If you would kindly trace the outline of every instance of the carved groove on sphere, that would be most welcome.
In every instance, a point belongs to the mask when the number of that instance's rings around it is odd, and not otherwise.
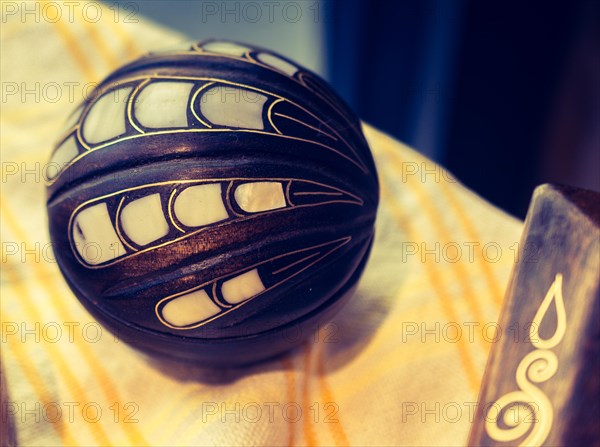
[[[188,76],[177,76],[148,75],[139,77],[130,77],[106,84],[95,94],[99,97],[81,110],[75,111],[68,125],[68,130],[53,154],[47,173],[48,185],[53,184],[60,175],[72,165],[84,157],[91,151],[106,148],[122,140],[167,133],[200,132],[253,132],[310,142],[331,151],[348,160],[365,172],[369,170],[351,143],[345,139],[323,119],[291,100],[271,92],[248,85],[215,78]],[[194,54],[199,57],[212,56],[225,57],[242,61],[285,74],[322,99],[346,118],[348,113],[338,106],[334,98],[309,74],[279,56],[262,51],[245,51],[242,58],[226,53],[214,53],[194,44],[188,52],[170,54],[174,56]],[[221,103],[236,95],[237,107],[242,100],[257,102],[262,95],[266,96],[265,110],[261,112],[262,128],[254,126],[231,126],[215,124],[201,113],[203,98],[212,99],[219,95]],[[136,101],[150,89],[154,89],[161,84],[169,84],[173,95],[179,95],[179,114],[186,112],[187,122],[166,122],[145,127],[135,115]],[[105,113],[122,113],[124,121],[113,131],[114,135],[104,135],[98,141],[93,133],[86,138],[84,130],[88,124],[87,120],[95,117],[96,113],[90,113],[91,106],[104,103],[112,105]],[[307,140],[295,135],[294,125],[315,130],[320,138]],[[93,119],[96,128],[103,126],[103,119]],[[364,138],[358,129],[353,129],[363,141]],[[293,71],[281,66],[296,67]],[[283,125],[287,128],[285,132],[280,131]],[[172,88],[177,83],[181,88]]]
[[[222,365],[248,364],[294,347],[303,337],[281,335],[292,328],[306,335],[333,316],[351,295],[365,267],[373,240],[379,193],[376,168],[358,118],[322,79],[291,61],[269,51],[234,42],[210,41],[190,44],[174,51],[150,53],[111,73],[69,118],[46,168],[48,221],[57,262],[69,286],[92,315],[123,339],[147,351]]]
[[[229,275],[225,278],[216,278],[212,281],[161,299],[156,306],[156,316],[164,325],[174,329],[183,330],[195,329],[225,315],[256,298],[261,294],[269,291],[291,279],[308,269],[314,266],[352,240],[350,236],[341,239],[310,247],[285,253],[251,266]],[[164,314],[165,307],[170,304],[175,304],[178,299],[185,299],[190,295],[199,291],[206,293],[205,298],[211,301],[214,306],[215,313],[199,319],[190,323],[177,326],[168,321]],[[237,278],[249,272],[255,273],[260,285],[256,293],[252,292],[245,294],[233,304],[221,298],[227,294],[223,292],[224,284]],[[194,309],[184,308],[189,318]],[[277,267],[267,267],[273,264]]]
[[[216,220],[218,224],[210,227],[231,225],[241,220],[248,220],[261,215],[285,212],[304,207],[311,207],[335,204],[347,204],[363,206],[364,202],[360,197],[339,188],[308,180],[281,178],[229,178],[221,179],[186,180],[147,184],[114,192],[82,203],[73,212],[69,220],[69,241],[73,252],[81,264],[90,269],[106,267],[126,260],[133,256],[156,249],[195,235],[209,227],[207,224],[193,226],[182,223],[175,210],[178,198],[191,187],[203,185],[217,186],[219,190],[218,194],[226,214]],[[145,244],[136,243],[122,228],[121,211],[125,202],[131,203],[156,194],[161,196],[161,205],[162,217],[169,228],[168,232]],[[266,182],[280,184],[284,193],[284,203],[275,209],[263,211],[259,210],[248,212],[241,207],[235,193],[245,186]],[[80,215],[98,208],[102,210],[85,223],[77,221]],[[110,239],[104,244],[94,237],[98,228],[105,233],[110,232]],[[154,223],[147,218],[146,226]]]

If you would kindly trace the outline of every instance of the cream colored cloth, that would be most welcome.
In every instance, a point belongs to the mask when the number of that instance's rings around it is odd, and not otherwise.
[[[215,371],[147,358],[103,330],[80,305],[63,280],[48,245],[43,168],[66,117],[92,84],[140,53],[178,43],[183,37],[141,19],[138,23],[124,23],[124,16],[115,21],[114,11],[104,7],[98,22],[85,21],[79,12],[51,24],[48,18],[5,13],[2,18],[1,210],[2,262],[2,357],[11,396],[3,411],[15,414],[19,440],[22,445],[457,445],[465,443],[499,308],[514,261],[522,224],[496,209],[453,180],[449,174],[404,145],[370,127],[364,127],[378,166],[382,191],[373,252],[355,297],[331,323],[323,327],[301,348],[280,359],[248,369]]]

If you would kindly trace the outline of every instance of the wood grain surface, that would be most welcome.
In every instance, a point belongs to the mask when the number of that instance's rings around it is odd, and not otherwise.
[[[478,409],[469,440],[469,445],[495,446],[500,445],[592,446],[600,444],[600,329],[600,297],[599,280],[600,258],[600,193],[560,186],[544,185],[536,188],[528,214],[520,248],[520,255],[507,291],[495,344],[492,348],[478,402]]]

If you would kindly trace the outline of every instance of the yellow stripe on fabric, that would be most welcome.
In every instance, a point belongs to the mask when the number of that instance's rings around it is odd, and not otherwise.
[[[74,396],[82,396],[86,403],[90,402],[85,391],[69,368],[68,364],[63,357],[63,353],[58,348],[56,344],[46,342],[41,344],[45,349],[52,364],[56,366],[58,374],[65,384],[71,391]],[[23,288],[20,293],[21,297],[19,303],[24,307],[25,311],[30,318],[35,321],[43,321],[42,316],[38,310],[37,306],[32,301],[31,295]],[[100,424],[95,423],[87,424],[90,429],[94,437],[100,445],[110,445],[109,439],[106,433]],[[13,287],[18,284],[23,284],[18,278],[13,284]]]
[[[105,43],[97,29],[93,24],[86,22],[85,27],[92,42],[96,49],[102,56],[108,66],[112,69],[116,68],[120,62],[111,52],[107,45]],[[136,48],[132,38],[125,31],[120,24],[115,23],[114,20],[108,20],[109,24],[121,41],[128,55],[134,56],[140,52]],[[180,419],[183,420],[189,416],[191,411],[181,413]],[[142,438],[136,442],[137,446],[140,442],[147,443]],[[141,438],[141,434],[137,432],[136,436]],[[87,61],[84,54],[83,58]]]
[[[170,403],[162,408],[161,412],[154,416],[149,426],[157,426],[161,422],[165,420],[169,420],[169,426],[172,430],[169,432],[162,431],[162,441],[155,440],[157,444],[162,444],[167,442],[166,437],[176,431],[178,432],[177,441],[177,445],[194,445],[194,441],[198,434],[198,427],[193,424],[188,424],[182,433],[177,429],[186,419],[191,418],[193,414],[198,408],[198,401],[194,399],[186,404],[184,408],[177,408],[181,403],[183,397],[186,401],[190,394],[198,393],[202,388],[195,387],[192,389],[187,389],[179,394],[180,398],[171,400]],[[288,357],[280,359],[286,384],[286,399],[282,404],[294,403],[296,384],[292,362]],[[287,425],[289,428],[287,446],[293,446],[295,438],[295,423],[288,421]],[[217,418],[211,421],[203,420],[202,429],[205,430],[210,426],[222,421],[222,419]],[[173,415],[175,409],[177,414]]]
[[[191,388],[185,387],[175,396],[171,396],[168,402],[161,405],[160,411],[154,413],[151,420],[149,420],[147,426],[155,429],[149,437],[155,444],[164,444],[157,439],[161,435],[166,444],[165,436],[173,434],[171,430],[167,431],[164,428],[164,421],[168,419],[170,428],[179,426],[185,418],[183,416],[178,423],[174,423],[175,418],[172,415],[178,410],[182,411],[182,407],[187,402],[188,411],[184,414],[187,418],[192,411],[189,408],[193,405],[195,408],[197,401],[188,399],[198,392],[200,388],[195,386]]]
[[[418,362],[424,363],[429,369],[431,364],[439,360],[439,354],[449,353],[446,347],[440,343],[430,344],[420,349],[413,349],[407,350],[406,346],[399,342],[396,347],[392,349],[385,355],[376,357],[375,360],[368,360],[366,365],[362,370],[362,374],[358,371],[358,367],[354,366],[355,372],[347,384],[342,387],[337,387],[338,394],[343,394],[345,399],[352,401],[357,393],[363,390],[368,389],[392,376],[392,371],[402,369],[412,374],[414,370],[414,364]],[[473,394],[471,397],[476,398],[478,390],[472,390]],[[427,385],[420,381],[420,385]],[[430,358],[436,356],[435,360]],[[417,383],[415,380],[410,383]]]
[[[42,407],[54,402],[51,393],[45,388],[45,384],[41,380],[41,376],[36,371],[36,367],[32,361],[30,353],[28,353],[24,343],[20,343],[8,341],[2,345],[7,346],[10,353],[20,368],[26,380],[30,384]],[[63,418],[59,416],[56,420],[48,422],[56,432],[63,445],[77,445],[77,444],[71,433],[63,423]],[[14,285],[19,296],[26,296],[20,281],[16,278],[12,278],[8,281]]]
[[[465,211],[461,206],[454,192],[446,180],[439,183],[440,189],[448,203],[450,204],[467,235],[472,241],[479,241],[482,239]],[[503,297],[503,290],[492,271],[489,262],[482,258],[482,261],[478,263],[481,267],[485,278],[492,295],[494,302],[499,310]]]
[[[115,69],[119,64],[118,59],[114,56],[103,38],[100,34],[98,30],[98,26],[102,26],[100,22],[94,23],[84,19],[84,27],[89,35],[94,46],[98,54],[102,57],[109,69]],[[96,54],[96,51],[92,51],[91,54]]]
[[[83,72],[87,80],[94,80],[96,76],[92,67],[87,58],[85,53],[78,44],[67,26],[59,20],[56,24],[57,29],[72,56]],[[93,370],[97,373],[99,382],[105,394],[110,402],[120,402],[116,393],[114,385],[106,371],[102,368],[100,362],[94,357],[85,348],[81,350],[87,363],[91,365]],[[97,30],[92,23],[84,20],[84,25],[98,51],[110,67],[114,68],[118,63],[117,59],[113,56]],[[133,425],[122,426],[128,439],[136,445],[147,444],[139,431]],[[56,304],[62,308],[61,313],[65,314],[66,309],[61,303],[60,296],[57,300],[55,289],[50,289]],[[17,230],[16,222],[13,222],[13,227]],[[38,265],[36,264],[36,269],[39,275]],[[54,276],[52,275],[40,275],[43,276]]]
[[[319,328],[319,346],[318,353],[317,374],[323,400],[322,404],[325,405],[332,403],[340,407],[335,401],[326,379],[327,373],[325,363],[326,356],[325,351],[325,344],[324,339],[325,335],[321,333],[321,328]],[[350,443],[338,415],[336,416],[337,420],[328,424],[329,427],[336,445],[341,446],[349,446]]]
[[[206,430],[211,426],[217,423],[226,424],[232,424],[227,419],[226,413],[220,412],[224,409],[219,405],[225,405],[225,412],[227,409],[227,402],[223,401],[218,403],[220,411],[218,412],[219,418],[214,418],[211,420],[204,419],[207,415],[204,414],[206,402],[203,401],[200,405],[200,414],[202,414],[202,430]],[[182,432],[177,430],[178,434],[177,439],[177,445],[194,445],[199,432],[198,426],[193,423],[197,420],[193,420]],[[169,419],[169,424],[174,430],[178,427],[187,419],[192,417],[194,412],[198,410],[198,400],[193,400],[191,407],[189,404],[187,410],[182,412],[180,417]],[[233,403],[242,405],[241,404],[242,395],[238,395],[238,400]],[[238,413],[236,417],[240,417],[241,413]],[[179,422],[173,423],[174,419]]]
[[[312,352],[307,344],[304,351],[305,368],[303,376],[303,391],[302,412],[303,426],[308,443],[310,440],[310,445],[318,445],[312,425],[311,413],[310,408],[311,404],[309,391],[310,387],[309,380],[312,375],[310,369],[310,357]],[[286,399],[283,404],[294,403],[296,399],[296,381],[292,362],[288,357],[281,359],[281,362],[286,383]],[[171,427],[178,427],[185,419],[190,418],[198,402],[194,401],[191,409],[188,403],[186,411],[180,408],[177,416],[169,418]],[[191,445],[194,437],[197,435],[197,427],[190,425],[181,435],[177,440],[183,445]],[[289,428],[287,445],[291,446],[295,445],[295,431],[296,423],[288,421]],[[173,403],[161,412],[159,416],[154,418],[155,421],[159,421],[175,407],[178,403]],[[332,395],[327,386],[326,381],[323,381],[320,385],[326,388],[323,394],[328,402],[333,402]],[[342,428],[342,435],[333,435],[339,445],[348,445],[345,435]],[[186,395],[199,390],[187,390],[182,394]],[[204,422],[203,429],[212,424]]]
[[[0,38],[4,42],[9,39],[13,37],[17,32],[21,32],[25,25],[26,21],[21,19],[21,18],[17,13],[12,20],[5,15],[2,18],[2,26],[0,26]]]
[[[76,63],[79,67],[84,75],[86,81],[91,82],[98,80],[94,69],[88,60],[84,50],[79,45],[75,37],[71,32],[68,25],[66,25],[61,16],[61,19],[54,22],[54,26],[57,32],[63,41],[67,49]]]
[[[132,59],[137,57],[141,55],[142,51],[137,45],[135,41],[127,30],[125,25],[120,22],[117,23],[113,20],[107,20],[110,26],[123,45],[125,51],[128,58]]]
[[[302,404],[302,416],[303,430],[307,446],[311,447],[317,445],[316,435],[313,429],[312,422],[310,416],[310,408],[311,404],[310,399],[310,392],[312,372],[311,366],[312,348],[315,344],[311,341],[305,343],[303,350],[304,355],[303,366]]]
[[[193,423],[197,421],[192,419],[192,422],[183,426],[183,428],[179,428],[187,419],[192,418],[195,411],[198,411],[198,401],[194,399],[191,406],[189,405],[180,412],[181,417],[173,418],[169,418],[169,425],[178,435],[176,441],[178,445],[194,445],[194,441],[198,435],[198,426]],[[200,408],[200,412],[202,415],[202,429],[205,430],[210,426],[223,421],[217,417],[210,421],[203,419],[207,416],[204,413],[204,407],[206,402],[202,401]],[[222,419],[223,414],[220,414]]]
[[[169,420],[169,426],[174,430],[178,427],[187,419],[191,417],[198,408],[198,401],[194,400],[187,404],[185,408],[177,408],[178,411],[176,415],[167,418],[166,415],[176,408],[178,404],[177,402],[172,402],[160,413],[158,417],[154,417],[151,426],[160,421],[167,419]],[[280,360],[286,384],[286,400],[282,402],[284,406],[289,403],[295,403],[296,395],[296,383],[292,360],[286,357]],[[178,433],[177,442],[178,445],[194,445],[194,441],[198,434],[198,427],[193,424],[188,424],[184,431]],[[295,431],[296,423],[287,420],[288,434],[287,445],[291,447],[295,442]],[[223,414],[220,418],[216,418],[213,420],[203,420],[202,429],[205,430],[210,426],[222,421]],[[195,388],[192,390],[187,390],[181,394],[184,398],[189,394],[198,392],[201,388]],[[305,417],[303,408],[302,417]],[[172,434],[172,432],[163,434],[165,435]]]
[[[110,404],[116,402],[123,403],[110,376],[107,372],[102,364],[93,354],[93,350],[87,349],[79,343],[76,344],[84,360],[89,366]],[[64,304],[64,300],[57,291],[56,288],[51,286],[46,279],[51,276],[56,277],[47,270],[46,264],[42,263],[33,263],[33,267],[34,275],[39,282],[48,285],[45,289],[50,296],[53,304],[57,309],[59,314],[75,320],[70,309]],[[27,242],[28,238],[6,205],[6,200],[3,196],[0,205],[2,208],[2,215],[4,219],[4,223],[8,225],[17,239],[23,242]],[[134,424],[123,424],[121,426],[129,440],[136,445],[147,445],[147,443],[139,431]],[[78,332],[75,333],[79,336]]]
[[[395,219],[398,226],[403,229],[411,240],[420,240],[413,228],[407,225],[409,219],[405,219],[400,206],[393,195],[388,189],[386,182],[390,181],[385,173],[385,169],[379,169],[380,181],[380,188],[382,200],[388,207]],[[452,298],[448,296],[436,267],[436,265],[431,263],[424,263],[425,271],[441,304],[441,307],[449,322],[457,322],[459,321],[452,305]],[[469,384],[473,390],[477,391],[479,386],[480,379],[467,345],[461,339],[455,344],[458,352],[461,365],[465,372]]]
[[[23,343],[12,343],[8,342],[3,345],[8,346],[8,350],[20,368],[27,381],[32,387],[42,408],[46,408],[47,404],[58,403],[52,399],[49,393],[39,379],[40,377],[36,372],[35,366],[31,360],[30,356],[23,347]],[[63,418],[59,417],[48,422],[56,432],[61,442],[61,445],[68,446],[77,446],[78,444],[70,432],[63,423]]]
[[[454,349],[449,345],[454,345],[455,341],[433,343],[423,339],[410,342],[403,334],[402,323],[408,322],[423,321],[423,314],[436,315],[440,310],[439,301],[435,300],[405,311],[396,312],[384,321],[383,326],[379,327],[373,339],[360,353],[360,359],[374,359],[368,361],[368,374],[362,374],[358,373],[350,377],[342,377],[336,381],[336,393],[349,401],[351,393],[355,393],[357,389],[367,388],[379,381],[379,377],[386,375],[395,361],[407,367],[435,353],[445,351],[454,353]],[[414,289],[405,284],[395,292],[391,301],[398,301],[406,297],[407,292],[413,293]],[[382,349],[391,345],[398,347],[394,350]],[[431,290],[430,283],[427,290]]]
[[[418,181],[408,181],[404,184],[417,196],[420,207],[425,213],[440,237],[445,241],[452,241],[450,233],[440,217],[426,191],[422,184]],[[485,319],[476,295],[468,279],[468,274],[461,260],[450,264],[455,270],[458,281],[465,293],[464,298],[471,313],[478,323],[485,323]],[[397,171],[397,175],[401,177],[403,170],[402,162],[398,153],[385,145],[383,145],[384,150],[390,155],[391,166],[387,167],[393,168]]]
[[[296,385],[295,374],[293,368],[293,364],[291,359],[285,356],[281,361],[286,381],[286,397],[287,401],[284,403],[286,404],[294,402],[295,398]],[[288,439],[287,446],[292,447],[295,445],[295,425],[289,421],[287,422],[288,429]]]

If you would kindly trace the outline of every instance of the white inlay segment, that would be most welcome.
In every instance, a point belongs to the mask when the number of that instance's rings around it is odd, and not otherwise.
[[[75,126],[75,125],[78,121],[80,117],[83,105],[79,105],[76,110],[71,113],[68,117],[62,130],[61,134],[63,134]]]
[[[267,53],[259,53],[257,56],[258,60],[274,68],[287,74],[292,77],[299,71],[299,68],[292,64],[274,55]]]
[[[98,99],[88,112],[82,128],[84,138],[88,142],[94,144],[103,142],[120,135],[124,134],[126,130],[125,119],[125,113],[132,87],[127,87],[108,92]]]
[[[207,184],[188,187],[179,194],[174,203],[174,211],[177,218],[181,223],[189,227],[196,227],[205,225],[223,220],[229,217],[221,196],[221,184]]]
[[[187,110],[187,106],[191,90],[195,84],[188,82],[153,82],[143,88],[141,92],[136,96],[134,104],[134,113],[136,118],[144,127],[151,128],[163,128],[184,127],[188,127]]]
[[[228,55],[241,57],[247,52],[252,50],[250,48],[232,42],[218,41],[210,42],[202,46],[202,48],[207,51]]]
[[[220,312],[220,308],[212,301],[204,290],[199,290],[181,296],[174,299],[164,306],[161,312],[162,316],[166,321],[174,326],[180,327],[195,323],[200,322],[213,316]]]
[[[209,89],[203,94],[200,103],[200,109],[202,114],[213,124],[230,127],[261,130],[265,128],[262,117],[263,108],[268,98],[261,94],[249,90],[232,87],[215,86]]]
[[[46,175],[48,179],[53,179],[61,172],[68,163],[77,156],[79,152],[74,135],[65,141],[53,154],[46,168]]]
[[[253,182],[251,183],[245,183],[238,186],[235,191],[234,196],[236,202],[242,210],[253,213],[287,207],[282,183],[276,182]]]
[[[233,304],[238,304],[256,295],[265,290],[265,288],[256,268],[224,282],[221,289],[223,296],[228,303]]]
[[[187,41],[182,41],[175,44],[163,47],[159,50],[151,52],[153,54],[161,54],[175,52],[191,51],[191,48],[195,41],[191,41],[185,40]]]
[[[88,264],[95,265],[105,262],[125,254],[125,250],[115,231],[109,215],[106,203],[101,203],[85,209],[77,214],[73,223],[72,232],[72,239],[76,249],[80,255]]]
[[[122,229],[132,241],[139,245],[143,246],[148,244],[167,235],[169,231],[169,226],[165,218],[161,204],[160,194],[156,193],[133,201],[129,203],[122,209],[120,217],[121,225]]]

